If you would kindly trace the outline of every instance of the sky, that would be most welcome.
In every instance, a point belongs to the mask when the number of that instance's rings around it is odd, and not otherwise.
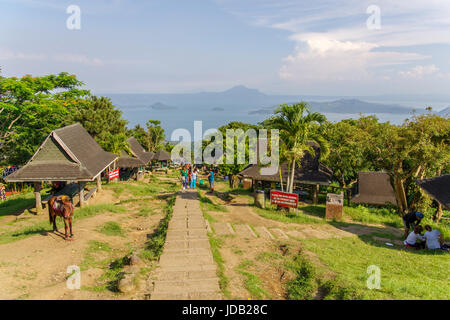
[[[77,75],[93,92],[110,93],[182,93],[208,91],[222,91],[236,85],[243,85],[272,94],[345,95],[351,96],[391,94],[448,94],[450,84],[450,0],[341,0],[337,1],[325,0],[305,1],[295,0],[177,0],[0,0],[0,64],[2,76],[43,75],[65,71]],[[80,29],[69,29],[66,23],[76,21],[67,9],[74,4],[80,9]]]

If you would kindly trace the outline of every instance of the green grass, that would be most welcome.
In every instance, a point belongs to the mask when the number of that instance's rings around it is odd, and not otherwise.
[[[377,243],[368,236],[362,236],[358,238],[326,239],[301,240],[307,250],[314,252],[327,267],[337,275],[335,282],[341,285],[335,286],[333,282],[323,285],[331,292],[324,298],[345,298],[378,299],[450,299],[450,283],[448,279],[448,270],[450,270],[450,261],[448,253],[441,252],[419,251],[387,247]],[[381,290],[368,289],[366,283],[368,278],[367,269],[371,264],[379,267],[381,271]]]
[[[221,290],[223,294],[227,299],[231,299],[231,294],[228,289],[229,280],[225,274],[225,268],[224,264],[225,262],[223,258],[220,253],[220,248],[223,244],[222,240],[213,236],[212,234],[208,233],[209,239],[210,244],[213,257],[217,265],[217,275],[219,279],[219,285]]]
[[[11,215],[18,213],[30,207],[34,206],[35,201],[33,192],[30,192],[18,195],[9,196],[6,201],[0,201],[0,218],[4,216]]]
[[[297,213],[293,212],[290,212],[282,210],[278,210],[266,207],[265,209],[256,206],[251,204],[257,214],[265,218],[282,222],[304,224],[323,224],[327,222],[325,220],[312,217],[303,213],[299,210]],[[253,202],[253,200],[250,201]]]
[[[312,300],[317,289],[316,270],[312,263],[310,262],[300,254],[298,254],[291,260],[286,263],[286,268],[294,272],[294,278],[286,284],[286,295],[287,299],[292,300]]]
[[[244,276],[244,286],[248,292],[249,292],[253,299],[260,300],[267,299],[271,299],[270,293],[265,290],[261,281],[259,277],[255,274],[247,270],[255,264],[249,259],[245,259],[237,266],[237,271]]]
[[[81,267],[82,270],[86,270],[93,267],[104,269],[105,271],[96,281],[100,283],[93,286],[83,286],[81,289],[96,292],[100,292],[108,290],[117,293],[118,291],[118,284],[125,274],[121,271],[125,265],[129,264],[129,260],[131,255],[131,250],[124,255],[118,258],[109,257],[109,255],[113,253],[113,249],[105,242],[91,240],[85,252],[85,256],[82,262]],[[100,259],[97,255],[102,252],[108,254],[108,258]]]
[[[111,236],[125,236],[125,233],[120,226],[120,225],[115,222],[111,221],[106,223],[105,223],[99,231],[100,232],[106,235]]]
[[[228,211],[226,207],[219,204],[214,203],[211,199],[205,196],[202,196],[201,192],[199,191],[198,190],[198,195],[201,207],[202,207],[202,210],[217,212],[226,212]]]
[[[41,234],[48,231],[53,229],[47,219],[46,221],[41,221],[31,226],[24,227],[14,231],[6,232],[0,235],[0,244],[8,243],[20,240],[37,234]],[[87,218],[102,213],[108,212],[117,213],[124,212],[127,210],[123,207],[111,204],[100,204],[98,205],[93,205],[75,209],[74,222],[74,229],[76,226],[76,220],[81,219]],[[59,229],[64,227],[64,223],[61,218],[57,218],[57,226]],[[76,234],[76,229],[74,231]]]
[[[165,216],[161,220],[158,226],[147,242],[144,249],[140,253],[141,258],[153,261],[158,259],[162,253],[166,237],[169,222],[172,216],[173,210],[173,204],[174,206],[176,196],[174,195],[168,199],[166,204],[163,210],[165,212]]]

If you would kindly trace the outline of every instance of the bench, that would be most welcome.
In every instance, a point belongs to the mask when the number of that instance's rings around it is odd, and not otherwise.
[[[84,196],[84,200],[87,201],[92,197],[93,197],[93,196],[97,190],[97,188],[95,187],[93,188]]]
[[[42,200],[42,204],[45,206],[48,202],[48,201],[52,196],[56,196],[65,195],[69,196],[72,202],[75,195],[77,195],[79,191],[77,183],[71,183],[67,185],[64,188],[58,192],[54,194],[51,194]]]

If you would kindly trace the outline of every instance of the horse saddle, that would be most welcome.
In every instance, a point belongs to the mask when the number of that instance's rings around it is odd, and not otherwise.
[[[70,210],[65,211],[64,208],[64,206],[71,206],[71,202],[70,204],[64,204],[63,198],[67,196],[58,196],[58,197],[54,202],[52,207],[55,212],[64,217],[67,218],[70,216]]]

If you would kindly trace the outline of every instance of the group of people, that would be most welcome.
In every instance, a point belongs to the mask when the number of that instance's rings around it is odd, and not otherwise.
[[[199,177],[199,172],[197,168],[197,167],[189,165],[191,164],[186,164],[181,167],[180,172],[183,190],[183,191],[187,189],[196,189],[197,180]],[[207,177],[209,182],[210,187],[210,191],[213,192],[214,190],[214,172],[213,170],[209,170]]]
[[[444,239],[441,233],[436,229],[432,229],[430,225],[426,225],[425,228],[426,231],[424,235],[422,235],[424,228],[420,224],[420,223],[424,217],[423,213],[419,212],[411,212],[403,216],[403,222],[405,227],[404,242],[405,246],[414,248],[419,249],[423,249],[427,248],[431,250],[435,250],[439,249],[447,251],[449,250],[449,246],[444,243]],[[413,227],[413,231],[409,231],[411,227]]]

